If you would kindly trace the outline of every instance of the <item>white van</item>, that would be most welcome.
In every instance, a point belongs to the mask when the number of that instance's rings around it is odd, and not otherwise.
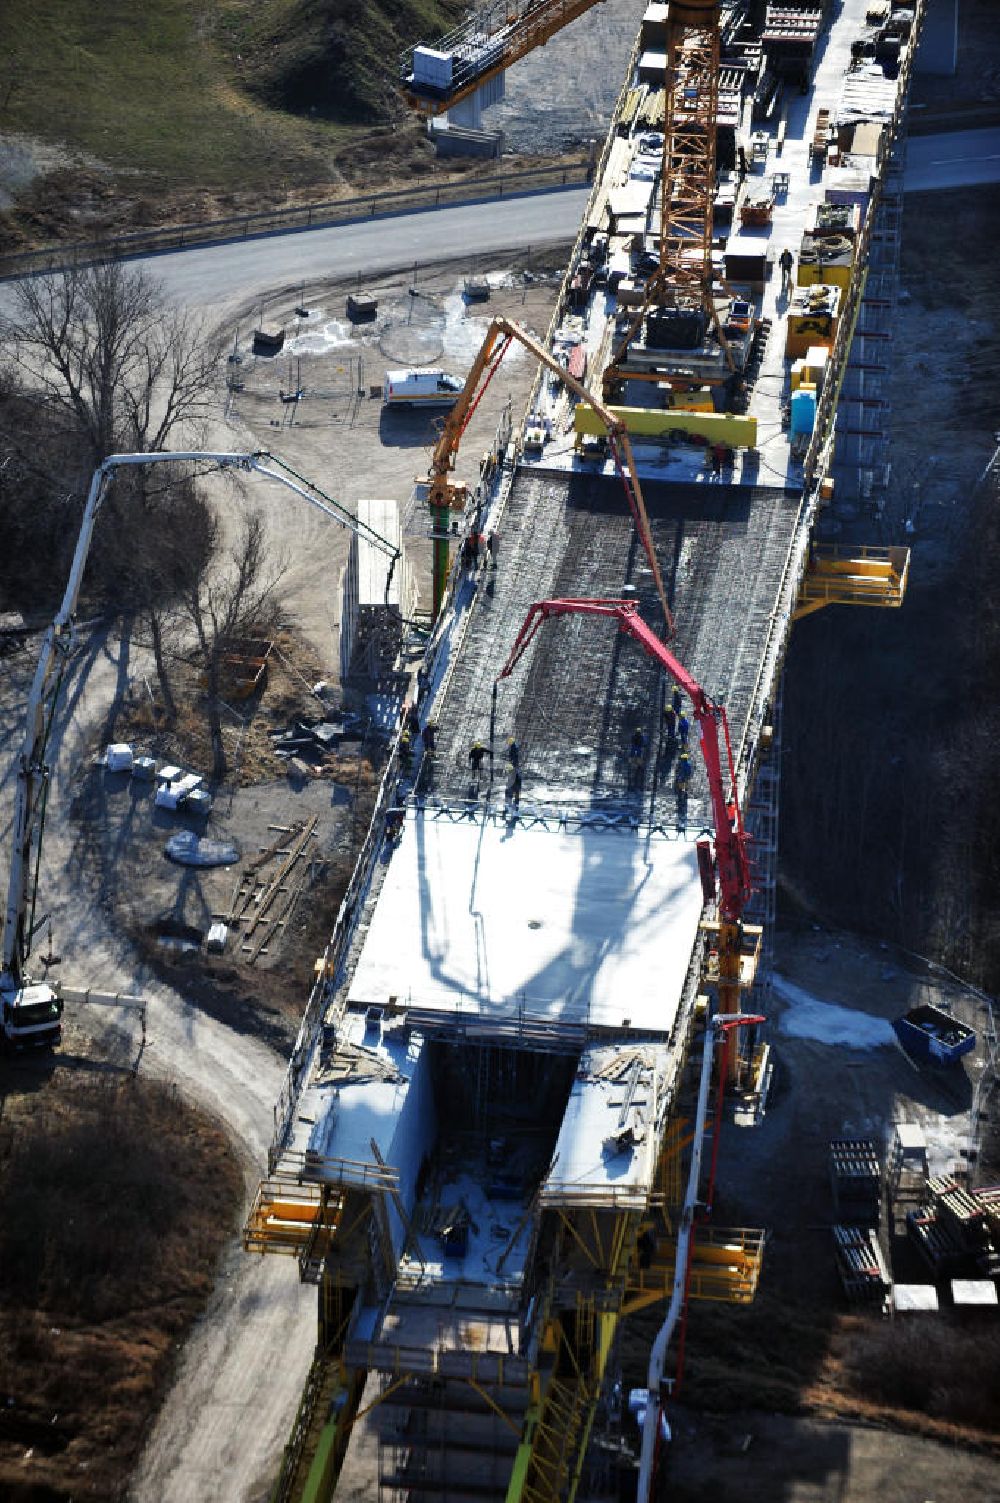
[[[411,370],[390,371],[386,373],[383,388],[383,404],[390,406],[453,406],[464,387],[464,379],[439,369],[431,370]]]

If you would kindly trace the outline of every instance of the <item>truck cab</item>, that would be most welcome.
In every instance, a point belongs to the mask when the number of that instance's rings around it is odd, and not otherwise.
[[[5,1049],[15,1049],[58,1046],[61,1037],[63,1002],[56,990],[47,983],[30,983],[18,985],[7,975],[0,978],[0,1036]]]

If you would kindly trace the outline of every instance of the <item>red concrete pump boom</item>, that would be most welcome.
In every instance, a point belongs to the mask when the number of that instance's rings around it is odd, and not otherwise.
[[[622,631],[631,637],[671,675],[690,701],[698,728],[712,806],[720,899],[719,916],[727,923],[739,923],[752,891],[747,837],[739,803],[728,723],[724,707],[711,699],[683,665],[642,619],[634,600],[574,599],[551,599],[532,604],[508,658],[497,678],[509,677],[542,623],[550,618],[569,615],[597,616],[617,620]],[[721,747],[725,748],[729,789],[725,787]]]

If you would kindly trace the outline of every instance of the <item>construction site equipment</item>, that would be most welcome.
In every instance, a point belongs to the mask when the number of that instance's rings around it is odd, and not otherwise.
[[[606,399],[627,379],[670,381],[668,348],[690,345],[702,343],[705,331],[712,327],[721,359],[716,371],[706,378],[712,384],[726,380],[735,366],[716,311],[712,288],[712,220],[716,181],[716,142],[719,88],[719,0],[671,0],[665,15],[665,83],[662,168],[660,186],[659,265],[648,281],[642,303],[615,347],[602,381]],[[646,349],[659,343],[662,354],[657,374],[633,360],[630,347],[644,324]],[[651,336],[651,327],[661,326],[665,318],[673,334]]]
[[[813,160],[819,162],[825,160],[830,138],[830,110],[821,107],[818,111],[810,147],[810,152]]]
[[[463,434],[512,341],[516,340],[542,365],[552,372],[580,403],[591,409],[604,432],[642,545],[652,573],[668,632],[672,632],[673,622],[651,536],[647,512],[626,426],[595,397],[556,357],[516,323],[500,316],[492,320],[466,380],[464,389],[443,424],[441,435],[434,449],[428,481],[427,502],[433,519],[434,551],[434,615],[438,613],[446,584],[450,554],[449,511],[464,510],[467,500],[467,488],[451,479]]]
[[[666,411],[655,408],[610,406],[607,410],[632,437],[670,442],[690,441],[724,445],[728,448],[754,448],[757,443],[757,420],[754,416],[708,411],[702,412],[679,407]],[[596,412],[581,405],[574,410],[574,429],[579,437],[596,435],[604,431],[601,419]]]
[[[949,1276],[954,1272],[960,1272],[966,1256],[966,1249],[958,1229],[939,1214],[937,1208],[932,1203],[920,1205],[906,1214],[905,1221],[907,1235],[924,1261],[934,1278]]]
[[[740,222],[745,227],[763,227],[771,223],[775,202],[775,198],[773,190],[762,193],[757,193],[746,198],[740,206]]]
[[[220,656],[220,685],[224,694],[230,699],[245,700],[261,689],[266,680],[268,660],[274,647],[270,639],[246,638],[224,638],[219,642]]]
[[[491,4],[476,8],[471,17],[430,47],[420,43],[405,50],[400,61],[400,81],[409,106],[428,119],[454,108],[579,16],[590,10],[597,0],[496,0]]]
[[[715,833],[715,863],[718,874],[720,915],[726,923],[738,926],[752,890],[746,835],[738,798],[734,764],[725,708],[712,700],[668,648],[642,620],[635,601],[621,600],[566,599],[535,602],[529,609],[498,680],[510,675],[544,621],[572,614],[614,619],[624,633],[632,637],[673,679],[690,700],[699,731],[701,749],[707,774]],[[724,747],[726,762],[725,774],[721,755]]]
[[[881,1218],[881,1168],[875,1145],[871,1140],[833,1140],[830,1145],[830,1173],[835,1215],[838,1222],[878,1226]]]
[[[689,1298],[726,1303],[751,1304],[755,1297],[763,1259],[765,1236],[760,1229],[730,1229],[711,1226],[699,1229],[697,1240],[691,1252],[688,1291]],[[676,1242],[671,1238],[659,1239],[648,1267],[635,1269],[631,1276],[621,1314],[627,1316],[662,1300],[669,1292],[676,1269]]]
[[[663,1411],[663,1380],[667,1355],[674,1330],[685,1317],[695,1239],[695,1219],[700,1193],[702,1158],[712,1073],[712,1058],[715,1046],[720,1043],[727,1054],[732,1032],[739,1027],[765,1021],[760,1017],[720,1015],[708,1020],[702,1056],[688,1181],[678,1227],[674,1277],[667,1313],[651,1347],[647,1373],[647,1387],[651,1400],[643,1422],[639,1474],[636,1495],[638,1503],[648,1503],[653,1496],[657,1453],[657,1442]],[[717,1116],[708,1194],[710,1204],[713,1191],[719,1125]],[[720,1085],[726,1074],[724,1067],[719,1073]]]
[[[924,1004],[908,1012],[894,1022],[893,1027],[905,1049],[916,1058],[943,1065],[953,1065],[963,1056],[974,1051],[977,1040],[975,1031],[942,1010],[929,1004]]]
[[[884,1310],[891,1295],[892,1285],[875,1229],[853,1226],[834,1225],[833,1232],[837,1270],[846,1296],[853,1303],[872,1305]]]
[[[93,472],[61,605],[44,637],[28,700],[25,733],[16,764],[10,864],[0,960],[0,1027],[6,1047],[53,1047],[61,1040],[62,989],[48,981],[33,981],[27,971],[36,929],[35,911],[50,772],[46,754],[62,683],[75,642],[76,611],[97,518],[117,469],[192,462],[257,474],[280,483],[342,525],[363,533],[397,559],[400,551],[363,525],[346,509],[268,452],[172,451],[111,455]],[[179,768],[160,770],[161,785],[181,776]],[[195,790],[188,785],[176,800]]]
[[[828,605],[840,604],[865,605],[898,608],[903,604],[908,582],[910,550],[902,546],[879,547],[869,546],[841,549],[834,545],[813,545],[793,617],[797,621]]]
[[[307,869],[296,870],[304,860],[309,843],[315,834],[318,820],[315,816],[280,833],[280,838],[246,865],[235,888],[229,911],[222,919],[228,931],[241,930],[241,948],[252,965],[287,923],[307,880]]]

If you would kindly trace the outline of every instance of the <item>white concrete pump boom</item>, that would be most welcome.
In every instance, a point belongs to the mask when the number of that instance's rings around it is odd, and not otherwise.
[[[46,750],[62,676],[73,642],[75,615],[97,517],[116,469],[180,462],[193,462],[258,474],[283,485],[390,556],[394,565],[400,550],[265,450],[247,453],[190,451],[110,455],[93,473],[62,603],[44,638],[29,697],[24,740],[17,762],[11,857],[0,968],[0,981],[13,991],[24,986],[33,937],[33,909],[48,780]]]
[[[59,611],[45,634],[29,697],[24,740],[17,764],[11,859],[3,937],[2,972],[21,985],[31,948],[30,897],[32,852],[40,837],[48,777],[45,755],[60,680],[72,645],[74,620],[96,520],[115,469],[122,467],[183,460],[212,461],[221,465],[248,468],[254,456],[245,454],[160,453],[109,456],[95,471],[89,489],[73,559]],[[55,693],[49,693],[54,678]]]

